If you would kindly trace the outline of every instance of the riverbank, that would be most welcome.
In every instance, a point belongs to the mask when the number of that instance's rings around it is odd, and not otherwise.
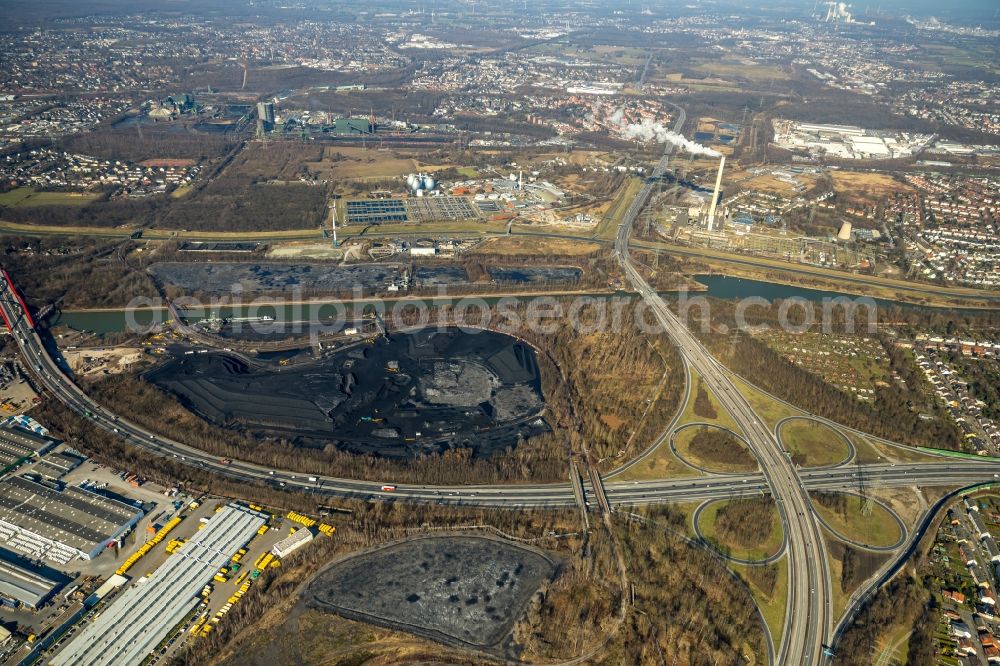
[[[717,271],[725,275],[817,289],[825,289],[855,296],[867,296],[925,307],[980,309],[1000,306],[1000,292],[989,292],[970,288],[941,286],[886,277],[867,275],[761,257],[735,254],[712,249],[685,247],[663,242],[633,239],[632,246],[638,249],[658,249],[669,255],[694,262],[699,267],[691,272]],[[236,241],[281,242],[322,239],[321,229],[301,229],[270,232],[214,232],[156,229],[143,230],[142,240]],[[402,237],[448,234],[454,237],[473,237],[484,238],[505,236],[505,226],[498,223],[480,223],[475,227],[450,223],[430,223],[417,226],[398,225],[344,230],[342,241],[352,237],[376,237],[388,233]],[[37,235],[86,236],[125,239],[136,229],[39,225],[0,221],[0,235]],[[568,233],[564,230],[543,231],[518,225],[513,230],[513,237],[530,237],[560,239],[568,241],[607,244],[611,241],[591,231],[589,236]]]
[[[378,303],[389,309],[400,303],[406,305],[450,303],[482,301],[491,306],[506,298],[522,299],[568,297],[574,296],[601,299],[606,299],[618,295],[628,298],[635,296],[629,293],[590,289],[592,290],[552,290],[533,292],[501,292],[436,295],[406,295],[395,297],[367,297],[362,299],[324,298],[288,300],[264,297],[243,303],[211,303],[206,307],[184,308],[180,311],[186,319],[241,317],[271,317],[277,322],[327,321],[337,318],[339,312],[330,308],[354,309]],[[50,324],[103,335],[127,330],[134,324],[142,328],[163,323],[170,318],[166,306],[144,306],[130,309],[122,308],[83,308],[62,310]]]
[[[688,259],[697,264],[698,272],[717,272],[727,276],[813,289],[829,290],[844,295],[863,296],[917,306],[936,308],[991,309],[1000,306],[1000,292],[990,292],[968,288],[940,286],[891,278],[864,275],[802,264],[764,258],[739,255],[703,248],[690,248],[664,243],[637,241],[632,243],[636,248],[658,249],[673,256]]]
[[[528,292],[480,293],[431,296],[402,296],[390,298],[371,297],[359,300],[324,298],[292,301],[270,298],[239,304],[221,304],[208,308],[194,308],[183,310],[186,319],[199,319],[209,317],[273,317],[276,322],[328,321],[344,315],[347,309],[378,303],[388,308],[401,304],[457,302],[470,299],[481,300],[491,306],[505,298],[529,299],[539,297],[565,297],[579,296],[600,299],[616,297],[635,298],[635,293],[606,290],[553,290],[544,292]],[[722,299],[758,297],[771,301],[778,299],[801,298],[814,302],[840,297],[871,296],[870,292],[853,293],[786,284],[773,280],[760,280],[727,274],[698,274],[692,276],[692,287],[689,292]],[[128,330],[130,321],[145,327],[152,323],[164,323],[168,317],[166,307],[144,307],[131,310],[102,308],[61,311],[53,324],[103,334]],[[934,306],[872,296],[880,308],[933,308],[950,306]],[[957,310],[986,310],[991,306],[949,308]],[[667,291],[664,295],[675,296],[677,292]],[[330,308],[344,308],[340,313]]]

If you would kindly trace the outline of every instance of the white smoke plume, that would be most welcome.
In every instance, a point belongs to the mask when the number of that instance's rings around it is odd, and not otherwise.
[[[721,157],[720,153],[712,149],[687,139],[681,134],[671,131],[666,127],[649,119],[645,119],[640,123],[636,123],[626,126],[623,131],[623,136],[628,139],[632,139],[647,142],[655,141],[659,143],[670,143],[684,150],[693,155],[701,155],[713,157]]]
[[[687,139],[681,134],[671,131],[666,127],[649,119],[645,119],[640,123],[625,124],[623,109],[617,109],[608,119],[611,124],[621,128],[624,138],[645,142],[671,143],[675,146],[684,150],[693,155],[702,155],[712,157],[721,157],[721,153],[702,145]]]

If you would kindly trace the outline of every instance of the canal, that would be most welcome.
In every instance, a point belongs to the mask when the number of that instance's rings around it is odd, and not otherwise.
[[[696,275],[695,280],[706,287],[706,291],[694,293],[722,299],[758,297],[771,301],[778,299],[799,298],[821,303],[824,299],[843,297],[853,299],[859,296],[840,292],[779,284],[757,280],[718,275]],[[352,312],[352,306],[341,303],[224,306],[211,309],[200,308],[185,310],[187,320],[196,321],[208,317],[226,318],[231,317],[271,317],[277,322],[302,322],[311,321],[326,322],[342,320]],[[163,308],[134,310],[68,311],[60,312],[50,325],[63,325],[73,329],[105,334],[127,330],[132,323],[143,327],[153,323],[162,323],[168,316],[167,311]],[[878,306],[886,308],[895,307],[911,309],[928,308],[920,305],[882,299],[873,299]],[[398,303],[419,301],[419,299],[384,299],[380,302],[389,310]],[[491,305],[501,298],[484,296],[482,300]],[[981,310],[970,310],[941,308],[958,312],[981,312]],[[594,298],[609,298],[608,294],[590,295]],[[530,293],[519,297],[526,299],[533,298]],[[455,297],[453,301],[460,301],[462,297]]]

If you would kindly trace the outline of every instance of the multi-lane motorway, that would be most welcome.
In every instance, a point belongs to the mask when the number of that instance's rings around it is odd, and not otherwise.
[[[1000,462],[950,460],[920,464],[851,465],[833,469],[797,470],[773,434],[733,384],[726,369],[715,360],[639,274],[629,258],[628,245],[632,226],[649,198],[654,180],[665,171],[670,153],[669,149],[622,219],[616,242],[617,257],[626,275],[666,332],[673,338],[684,357],[742,429],[761,466],[762,473],[644,481],[609,481],[602,484],[609,503],[616,506],[662,502],[706,500],[765,493],[775,496],[785,531],[789,582],[784,631],[777,658],[779,664],[818,664],[825,639],[831,636],[833,625],[829,576],[821,528],[812,511],[807,491],[823,489],[849,490],[858,486],[861,473],[868,488],[884,486],[968,485],[1000,479]],[[242,461],[223,461],[110,413],[84,393],[72,380],[58,355],[50,355],[35,329],[29,313],[5,274],[0,284],[0,311],[27,365],[51,395],[102,428],[143,450],[238,480],[269,483],[279,487],[341,497],[513,507],[567,507],[576,503],[570,483],[466,486],[403,486],[384,491],[382,484],[274,469]],[[592,486],[585,483],[585,492],[594,495]]]
[[[323,494],[364,499],[400,499],[440,503],[529,507],[557,507],[574,505],[574,497],[570,483],[464,486],[399,486],[393,491],[383,491],[379,482],[360,481],[274,469],[238,460],[226,463],[197,449],[151,431],[110,412],[88,396],[71,380],[62,364],[50,355],[34,329],[25,318],[21,306],[6,281],[0,281],[0,312],[12,325],[13,333],[27,366],[33,371],[41,384],[56,398],[100,427],[147,451],[238,480],[270,482],[284,487]],[[1000,481],[1000,462],[941,459],[941,463],[857,465],[825,470],[800,470],[799,476],[809,489],[849,490],[858,486],[858,474],[863,473],[867,487],[927,485],[945,486]],[[615,506],[730,497],[739,494],[771,492],[763,474],[734,474],[650,481],[608,481],[605,485],[609,501]]]
[[[633,226],[649,197],[656,178],[665,172],[673,148],[669,146],[650,179],[640,191],[621,220],[615,246],[618,261],[634,289],[638,292],[668,335],[672,337],[684,359],[697,371],[706,385],[742,429],[751,448],[758,458],[770,491],[775,498],[785,531],[788,574],[788,591],[783,635],[777,653],[778,664],[806,665],[818,663],[823,652],[825,639],[833,629],[829,573],[820,523],[813,515],[807,489],[781,444],[732,383],[727,372],[702,345],[682,321],[673,314],[659,295],[642,277],[631,262],[628,245]]]

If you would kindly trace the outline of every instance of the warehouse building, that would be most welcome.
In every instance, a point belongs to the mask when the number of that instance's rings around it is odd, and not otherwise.
[[[300,528],[295,533],[284,539],[276,543],[272,548],[271,552],[279,558],[284,558],[292,552],[312,541],[314,536],[311,530],[307,528]]]
[[[140,664],[169,634],[199,602],[202,589],[239,549],[248,543],[266,521],[266,515],[236,504],[229,504],[207,521],[206,528],[199,531],[140,584],[134,584],[123,592],[52,659],[52,666],[83,664],[91,666]]]
[[[48,455],[39,462],[35,464],[33,470],[37,473],[49,479],[58,480],[83,463],[83,459],[77,456],[68,453],[60,452],[56,452]]]
[[[34,456],[39,456],[45,453],[55,446],[56,440],[16,427],[0,427],[0,468],[12,467]]]
[[[26,414],[10,416],[0,419],[0,428],[9,429],[13,430],[18,433],[26,432],[44,438],[48,438],[48,430],[34,419]]]
[[[0,596],[6,602],[14,601],[34,609],[40,608],[62,584],[62,583],[14,561],[14,554],[3,550],[0,554]]]
[[[111,543],[126,533],[137,524],[144,512],[139,508],[77,487],[68,486],[61,490],[54,484],[45,484],[15,475],[0,482],[0,537],[8,546],[36,558],[45,558],[64,564],[75,558],[92,559]]]

